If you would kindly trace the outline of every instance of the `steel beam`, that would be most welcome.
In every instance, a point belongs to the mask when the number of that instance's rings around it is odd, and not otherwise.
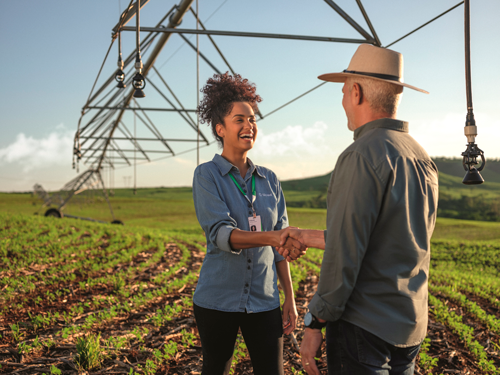
[[[184,139],[164,138],[133,138],[139,141],[155,141],[176,142],[197,142],[197,140],[195,139]],[[113,140],[131,140],[131,138],[121,137],[113,137]],[[83,136],[82,139],[101,139],[101,137],[87,137]]]
[[[366,42],[373,44],[377,43],[376,42],[372,36],[366,31],[353,19],[346,13],[332,0],[323,0],[331,7],[348,23],[366,39],[361,43]]]
[[[393,45],[412,34],[424,27],[453,10],[464,3],[464,1],[461,1],[461,2],[452,7],[429,21],[418,27],[412,31],[406,34],[400,38],[385,46],[384,48],[387,48]]]
[[[372,24],[370,19],[363,6],[361,0],[356,0],[356,1],[361,12],[371,32],[376,43],[376,46],[381,47],[381,43],[379,38]]]
[[[141,26],[140,31],[149,32],[161,32],[170,34],[174,33],[183,34],[215,35],[262,38],[283,39],[297,40],[316,41],[328,42],[351,43],[359,44],[368,42],[372,43],[374,38],[368,35],[370,39],[361,39],[339,38],[331,37],[309,36],[299,35],[266,33],[246,32],[238,32],[218,30],[200,30],[192,29],[164,28],[142,27]],[[136,27],[123,27],[122,31],[136,31]]]
[[[88,109],[102,109],[119,110],[123,110],[142,111],[140,110],[147,111],[154,111],[173,112],[185,112],[196,113],[196,109],[181,109],[159,108],[145,108],[123,107],[101,106],[89,106]]]

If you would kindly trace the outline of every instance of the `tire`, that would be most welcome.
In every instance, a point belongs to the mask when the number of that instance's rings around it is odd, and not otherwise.
[[[62,218],[63,216],[62,212],[59,210],[55,208],[51,208],[46,211],[44,216],[49,217],[49,216],[51,217]]]
[[[110,223],[113,224],[124,225],[124,223],[120,220],[114,220]]]

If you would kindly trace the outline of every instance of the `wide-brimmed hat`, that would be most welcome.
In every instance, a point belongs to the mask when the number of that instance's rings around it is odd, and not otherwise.
[[[319,79],[332,82],[345,82],[346,78],[351,77],[359,76],[387,82],[405,87],[428,94],[430,93],[411,85],[404,83],[403,78],[403,56],[398,52],[384,48],[378,47],[368,44],[361,44],[358,48],[353,56],[347,69],[342,72],[325,74],[318,76]]]

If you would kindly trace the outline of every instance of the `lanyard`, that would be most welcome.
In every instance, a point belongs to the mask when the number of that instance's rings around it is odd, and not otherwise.
[[[255,202],[256,198],[255,177],[255,175],[252,175],[252,201],[250,201],[250,200],[239,184],[234,177],[230,171],[229,175],[232,180],[238,188],[240,191],[250,204],[253,212],[253,216],[256,217],[256,213],[253,204]]]

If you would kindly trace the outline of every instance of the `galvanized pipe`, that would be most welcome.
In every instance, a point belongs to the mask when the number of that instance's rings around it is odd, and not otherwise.
[[[347,22],[366,39],[361,43],[367,42],[373,44],[377,43],[376,42],[371,35],[367,32],[346,13],[333,1],[331,0],[323,0],[331,7]]]
[[[246,32],[240,32],[217,30],[207,30],[185,29],[171,28],[141,27],[141,31],[170,33],[198,34],[201,35],[218,35],[229,36],[248,37],[267,38],[280,39],[301,40],[316,41],[329,42],[352,43],[360,44],[361,43],[372,42],[374,38],[370,37],[370,40],[362,39],[339,38],[331,37],[307,36],[301,35],[281,34]],[[136,31],[136,28],[132,27],[123,27],[122,31]]]
[[[129,110],[136,111],[140,110],[149,111],[157,111],[176,112],[187,112],[194,113],[197,111],[194,109],[180,109],[158,108],[140,108],[122,107],[100,106],[90,106],[86,108],[93,109],[102,109],[123,110]],[[79,138],[83,138],[85,137],[81,137]]]

